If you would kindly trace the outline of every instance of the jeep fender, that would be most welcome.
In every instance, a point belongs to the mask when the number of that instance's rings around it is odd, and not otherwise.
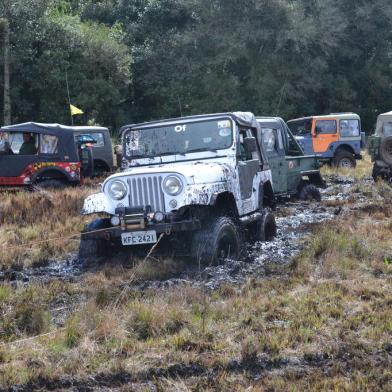
[[[329,149],[332,150],[332,155],[335,156],[341,150],[347,151],[348,152],[354,155],[360,154],[361,151],[360,146],[360,140],[355,140],[351,141],[341,141],[335,142],[330,145]]]
[[[216,193],[214,193],[211,197],[209,204],[209,206],[211,206],[218,209],[223,212],[231,216],[239,216],[239,212],[238,211],[237,206],[234,195],[231,192],[227,191],[226,192]]]
[[[109,214],[114,214],[114,207],[110,203],[106,196],[103,192],[99,192],[91,195],[87,197],[84,201],[83,207],[81,211],[81,215],[87,215],[97,213],[103,213],[105,212]]]
[[[48,166],[50,167],[45,167],[40,169],[36,172],[34,174],[31,179],[31,182],[34,183],[38,178],[42,176],[46,173],[53,172],[59,175],[63,178],[64,176],[67,181],[75,181],[76,179],[77,178],[74,179],[70,176],[68,172],[62,168],[57,166]]]

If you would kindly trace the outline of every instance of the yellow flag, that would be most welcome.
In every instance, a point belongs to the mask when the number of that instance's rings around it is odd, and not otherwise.
[[[70,108],[71,114],[72,116],[80,114],[83,114],[84,112],[82,110],[71,104],[70,103]]]

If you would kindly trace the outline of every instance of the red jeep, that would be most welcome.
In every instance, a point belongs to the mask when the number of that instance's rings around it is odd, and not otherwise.
[[[60,188],[66,185],[78,185],[83,183],[83,177],[91,174],[93,170],[93,161],[91,143],[96,142],[90,135],[79,135],[75,143],[74,133],[75,127],[70,127],[57,124],[44,124],[29,122],[0,128],[0,186],[5,187],[37,186],[44,188]]]

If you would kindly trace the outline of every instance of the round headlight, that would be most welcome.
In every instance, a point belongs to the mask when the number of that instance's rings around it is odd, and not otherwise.
[[[114,180],[116,181],[111,182],[108,188],[109,193],[112,198],[116,200],[120,200],[124,198],[127,194],[127,190],[126,186],[123,182],[119,180]]]
[[[168,194],[172,196],[176,196],[181,193],[183,189],[183,185],[182,181],[179,177],[171,175],[167,177],[166,177],[163,183],[163,190]]]

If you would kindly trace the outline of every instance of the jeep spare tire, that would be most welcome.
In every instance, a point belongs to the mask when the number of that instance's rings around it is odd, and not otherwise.
[[[192,239],[191,254],[193,260],[201,264],[208,265],[217,264],[222,262],[227,258],[237,259],[241,253],[241,240],[238,227],[232,218],[224,216],[219,216],[210,221],[206,222],[203,228],[195,232]]]
[[[380,156],[384,162],[390,166],[392,166],[392,136],[387,137],[381,141],[380,148],[379,150]]]

